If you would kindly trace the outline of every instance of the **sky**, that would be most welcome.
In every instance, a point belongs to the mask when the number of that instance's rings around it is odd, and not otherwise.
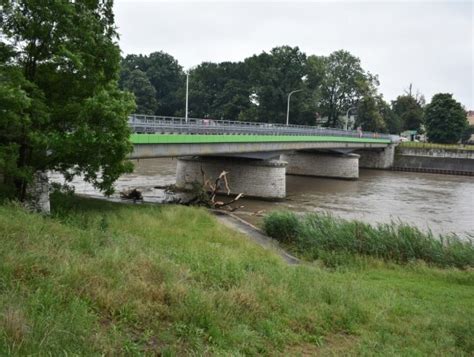
[[[380,83],[379,92],[389,101],[404,93],[412,82],[414,90],[423,94],[428,102],[435,93],[450,93],[469,110],[474,110],[474,0],[456,1],[357,1],[353,0],[337,1],[215,1],[116,0],[114,6],[122,54],[148,54],[155,51],[163,51],[172,55],[186,69],[207,61],[215,62],[238,61],[281,45],[297,46],[308,55],[328,55],[332,52],[341,49],[347,50],[361,59],[362,67],[373,74],[378,74]]]

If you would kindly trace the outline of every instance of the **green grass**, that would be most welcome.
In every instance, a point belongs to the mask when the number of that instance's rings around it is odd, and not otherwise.
[[[430,149],[434,149],[455,150],[467,150],[471,151],[474,150],[474,145],[449,144],[426,143],[422,142],[417,142],[408,141],[404,142],[401,142],[398,147],[403,148],[411,148]]]
[[[474,245],[471,239],[463,239],[453,235],[435,237],[431,232],[425,233],[414,227],[400,223],[370,225],[359,221],[336,218],[326,213],[316,213],[298,217],[295,213],[284,211],[280,212],[276,211],[271,213],[264,218],[264,230],[271,236],[285,244],[298,254],[308,259],[334,260],[334,264],[340,259],[346,260],[359,255],[369,256],[399,263],[406,263],[418,260],[441,267],[474,268]]]
[[[64,196],[54,196],[52,218],[29,213],[14,204],[0,205],[0,355],[167,355],[408,355],[472,355],[474,351],[474,302],[472,298],[474,275],[472,271],[431,268],[419,262],[401,266],[366,257],[330,268],[319,263],[287,266],[277,255],[256,245],[245,237],[222,226],[206,210],[179,206],[123,205]]]

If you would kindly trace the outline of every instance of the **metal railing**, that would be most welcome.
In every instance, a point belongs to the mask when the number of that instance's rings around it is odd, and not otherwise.
[[[158,116],[133,114],[129,118],[129,124],[134,133],[142,133],[146,134],[161,133],[210,134],[208,135],[225,134],[252,135],[280,135],[311,136],[338,136],[360,138],[372,138],[389,140],[392,142],[399,142],[399,137],[394,135],[383,134],[368,132],[362,132],[354,130],[348,130],[299,125],[290,125],[270,123],[234,121],[196,118],[190,118],[187,119],[180,117]]]

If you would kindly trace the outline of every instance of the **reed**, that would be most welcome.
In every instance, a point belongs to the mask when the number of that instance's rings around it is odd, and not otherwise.
[[[468,238],[462,239],[453,234],[436,236],[429,232],[424,232],[417,228],[403,223],[395,222],[373,225],[354,220],[345,220],[326,213],[309,214],[299,217],[295,214],[290,212],[273,212],[264,218],[264,230],[271,236],[285,244],[301,255],[311,259],[319,259],[330,253],[354,254],[378,258],[399,263],[405,263],[418,260],[441,267],[455,267],[464,269],[474,266],[474,246],[472,240]]]

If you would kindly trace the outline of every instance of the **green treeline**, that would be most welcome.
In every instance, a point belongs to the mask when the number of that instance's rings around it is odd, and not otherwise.
[[[364,69],[359,58],[344,50],[335,51],[328,56],[307,55],[297,47],[280,46],[237,62],[204,62],[189,70],[189,116],[194,117],[233,120],[285,123],[288,94],[295,90],[302,90],[291,97],[290,116],[292,124],[317,125],[332,127],[345,127],[347,116],[351,117],[348,128],[360,127],[364,130],[397,134],[406,130],[425,132],[425,100],[422,94],[412,92],[411,88],[389,104],[378,91],[379,80],[377,76]],[[122,59],[120,82],[121,88],[135,93],[138,113],[172,116],[184,116],[185,89],[186,73],[175,58],[165,52],[155,52],[148,55],[129,55]],[[458,142],[468,128],[463,107],[451,98],[458,114],[454,119],[445,116],[452,110],[445,106],[434,114],[442,112],[441,126],[437,124],[436,119],[427,121],[426,126],[435,142]],[[439,132],[448,134],[440,137]]]
[[[284,123],[286,118],[287,98],[290,91],[303,90],[291,96],[290,123],[312,125],[319,124],[333,127],[344,126],[347,112],[352,116],[357,113],[356,123],[350,123],[351,127],[362,126],[364,130],[384,132],[399,132],[405,128],[418,129],[420,124],[410,116],[402,118],[402,114],[416,107],[422,114],[421,101],[410,95],[411,101],[402,96],[400,100],[411,102],[394,107],[385,101],[377,91],[378,77],[363,69],[359,58],[344,50],[335,51],[328,56],[307,55],[297,47],[283,46],[247,58],[239,62],[226,62],[218,63],[204,62],[189,70],[189,116],[194,117],[207,117],[217,119]],[[141,55],[128,55],[122,61],[120,85],[136,95],[137,113],[176,116],[184,116],[185,86],[185,71],[171,55],[163,52],[154,52],[147,56]]]
[[[358,256],[369,256],[399,263],[405,263],[420,260],[430,264],[442,267],[474,268],[474,246],[471,240],[463,240],[454,235],[435,237],[431,232],[425,233],[414,227],[404,224],[395,223],[372,225],[358,221],[349,221],[334,217],[328,214],[310,214],[300,217],[290,212],[273,212],[264,218],[264,228],[266,233],[290,247],[295,253],[310,260],[321,259],[325,264],[336,265],[341,261],[351,260]]]

